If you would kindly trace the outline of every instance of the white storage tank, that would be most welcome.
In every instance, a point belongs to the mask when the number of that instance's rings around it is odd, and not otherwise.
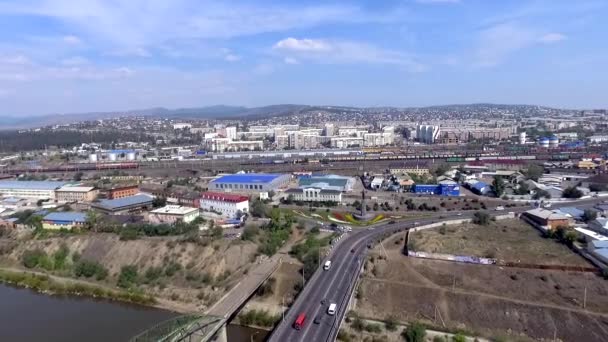
[[[127,160],[130,161],[134,161],[136,159],[136,155],[135,152],[128,152],[126,156]]]
[[[111,161],[115,161],[117,160],[117,156],[116,153],[109,153],[108,155],[108,159]]]
[[[92,163],[96,163],[98,162],[98,158],[97,154],[90,154],[89,157],[89,161]]]

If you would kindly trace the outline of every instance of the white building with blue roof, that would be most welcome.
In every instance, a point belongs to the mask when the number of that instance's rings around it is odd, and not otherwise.
[[[43,217],[42,224],[44,229],[66,229],[70,230],[74,228],[83,226],[86,222],[86,214],[79,212],[52,212]]]
[[[6,197],[30,198],[35,199],[55,199],[55,191],[68,183],[69,182],[55,181],[26,181],[4,180],[0,180],[0,195]]]
[[[289,182],[291,178],[289,174],[275,174],[253,173],[237,173],[239,174],[225,175],[213,180],[210,182],[208,187],[210,191],[218,191],[239,193],[266,192],[273,191],[286,186]]]

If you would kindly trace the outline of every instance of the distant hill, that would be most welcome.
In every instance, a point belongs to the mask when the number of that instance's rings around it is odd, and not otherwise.
[[[338,112],[360,110],[403,110],[413,112],[425,110],[437,110],[458,112],[481,108],[506,109],[504,108],[534,109],[535,111],[552,110],[551,108],[538,106],[489,104],[479,103],[481,104],[460,104],[424,107],[410,107],[406,108],[390,107],[364,108],[341,106],[317,106],[290,104],[282,104],[257,107],[249,107],[220,105],[195,108],[187,108],[169,109],[161,107],[123,111],[62,114],[55,114],[31,117],[0,116],[0,129],[11,129],[30,128],[72,123],[82,121],[97,120],[118,117],[141,116],[148,116],[177,119],[261,119],[317,111]]]

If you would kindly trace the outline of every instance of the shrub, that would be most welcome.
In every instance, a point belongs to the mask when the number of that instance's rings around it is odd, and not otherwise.
[[[122,266],[117,282],[117,286],[124,288],[129,288],[136,284],[138,280],[138,274],[137,267],[133,265]]]
[[[162,268],[158,267],[149,267],[144,274],[145,280],[148,283],[152,282],[160,278],[163,272]]]
[[[165,271],[165,275],[169,277],[171,277],[177,273],[178,272],[182,270],[182,268],[181,264],[172,261],[166,266]]]
[[[106,278],[109,272],[99,263],[95,261],[86,260],[82,259],[75,264],[74,269],[74,275],[78,277],[82,277],[89,278],[95,276],[97,280],[102,280]]]
[[[403,330],[402,335],[407,342],[424,342],[426,334],[426,329],[423,324],[416,322],[412,322],[407,328]]]
[[[455,342],[465,342],[467,341],[465,336],[459,333],[452,337],[452,341]]]
[[[23,265],[27,268],[33,268],[37,267],[40,263],[41,259],[46,258],[47,256],[45,252],[39,249],[34,249],[36,250],[29,250],[24,252],[22,256],[22,261]]]

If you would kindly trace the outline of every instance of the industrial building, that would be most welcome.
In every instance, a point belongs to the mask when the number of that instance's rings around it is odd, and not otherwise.
[[[420,176],[424,175],[429,174],[429,168],[424,165],[415,164],[409,163],[396,163],[389,166],[389,172],[393,175],[416,175]]]
[[[167,205],[167,206],[150,211],[149,220],[153,222],[166,223],[174,223],[180,221],[185,223],[189,223],[195,220],[199,215],[199,208],[186,207],[177,205]]]
[[[118,199],[122,198],[136,195],[139,191],[138,185],[128,185],[124,186],[119,186],[111,188],[105,191],[108,199]]]
[[[244,192],[248,193],[257,192],[267,192],[276,190],[287,185],[290,179],[290,176],[285,174],[273,174],[251,173],[242,173],[222,176],[214,180],[209,183],[209,189],[214,191],[237,192]]]
[[[55,199],[55,191],[67,184],[67,182],[55,181],[26,181],[0,180],[0,195],[8,197],[30,198],[37,199]]]
[[[100,211],[104,213],[112,214],[123,213],[141,210],[151,208],[154,198],[151,196],[143,194],[139,194],[133,196],[125,197],[117,199],[106,199],[92,204],[92,208]]]
[[[445,196],[460,196],[460,187],[457,183],[453,182],[437,184],[416,184],[412,186],[412,192],[419,194],[429,194]]]
[[[42,225],[44,229],[66,229],[70,230],[75,227],[79,227],[83,226],[86,222],[86,214],[78,212],[52,212],[43,217],[42,221]]]
[[[200,203],[200,208],[204,211],[218,212],[224,217],[232,218],[236,217],[239,212],[243,214],[249,212],[249,198],[245,196],[233,194],[229,194],[220,192],[206,192],[201,194]]]
[[[304,188],[288,189],[285,193],[289,196],[293,196],[293,201],[312,202],[332,202],[341,203],[342,199],[342,192],[337,190],[332,190],[320,188],[311,187],[309,188]]]
[[[325,175],[321,176],[302,176],[298,178],[298,188],[308,188],[310,187],[328,190],[334,190],[342,192],[351,191],[354,185],[355,181],[353,178],[336,175]]]
[[[90,202],[94,201],[99,193],[99,190],[94,187],[74,186],[64,186],[56,190],[56,200],[60,202]]]
[[[553,230],[561,226],[566,227],[570,226],[570,220],[567,216],[553,212],[553,211],[540,208],[529,210],[522,214],[522,217],[529,222],[542,229],[547,230]]]

